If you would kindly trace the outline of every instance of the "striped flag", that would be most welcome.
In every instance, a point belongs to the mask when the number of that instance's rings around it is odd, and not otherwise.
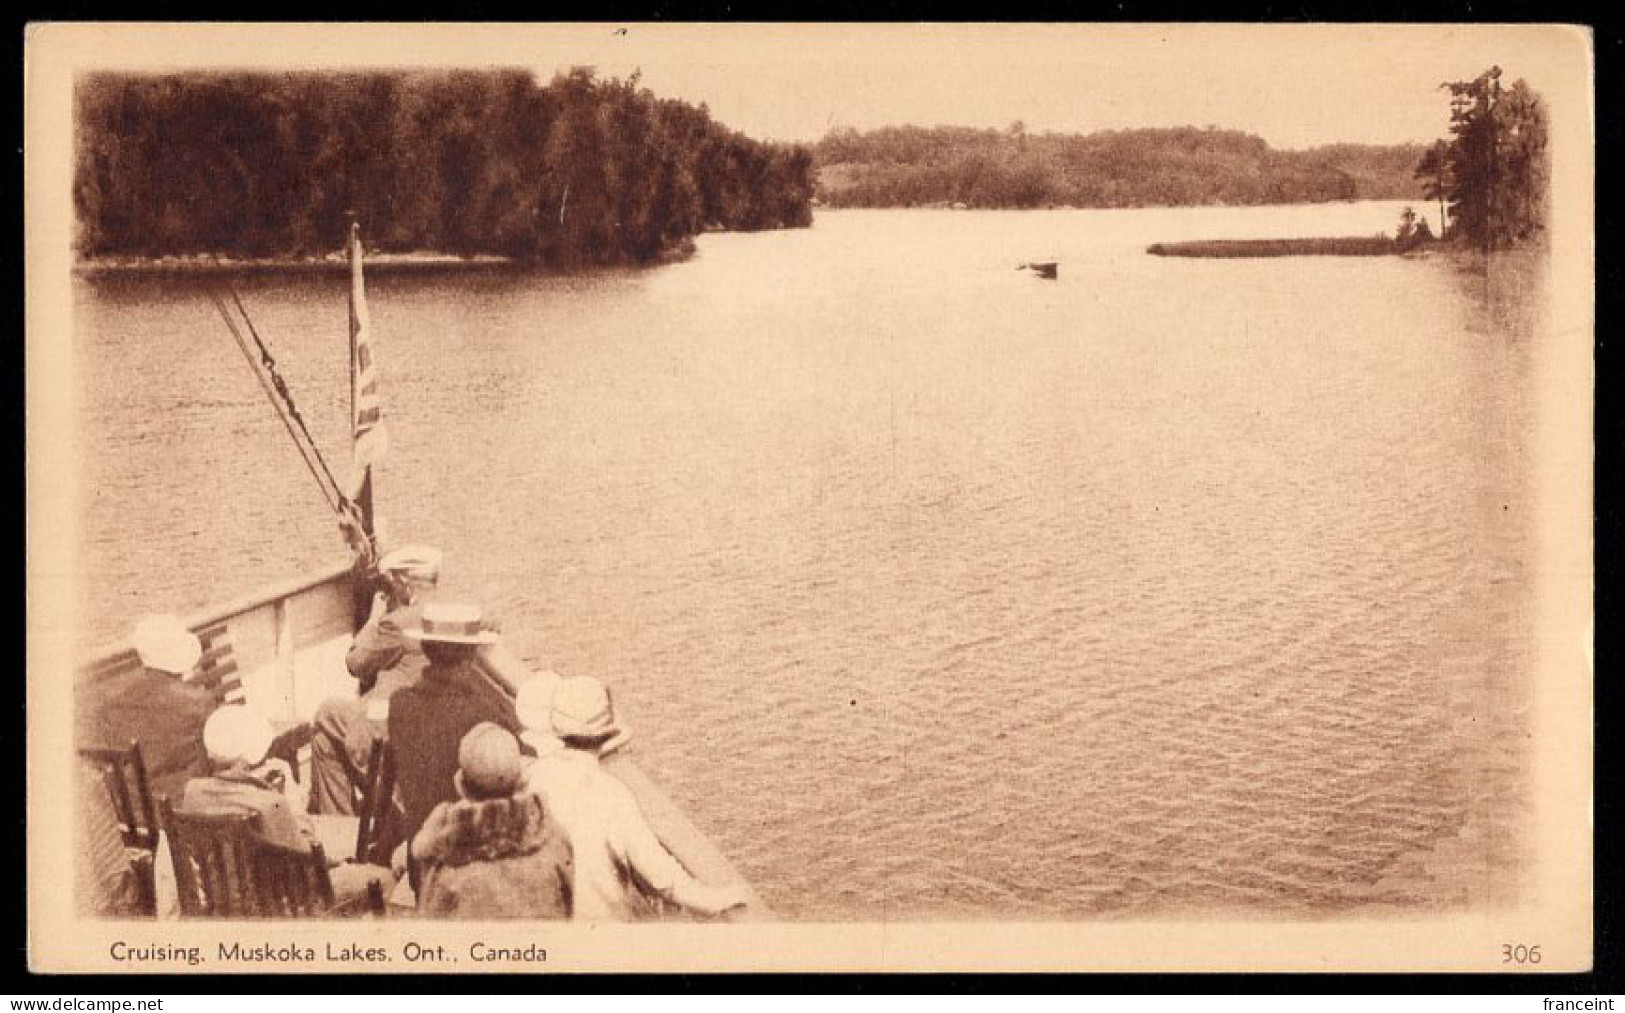
[[[378,386],[378,372],[371,339],[370,317],[365,294],[359,226],[352,223],[350,241],[351,281],[350,308],[350,331],[352,398],[352,498],[361,503],[363,493],[370,493],[370,469],[383,458],[387,451],[387,434],[383,426]],[[364,512],[370,514],[370,502],[362,502]]]

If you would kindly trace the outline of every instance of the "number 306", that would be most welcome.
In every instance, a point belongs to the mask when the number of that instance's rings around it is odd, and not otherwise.
[[[1502,944],[1502,963],[1531,964],[1539,964],[1541,960],[1540,945],[1529,946],[1521,944]]]

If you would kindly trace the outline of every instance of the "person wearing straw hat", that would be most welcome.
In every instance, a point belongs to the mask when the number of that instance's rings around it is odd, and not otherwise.
[[[454,782],[461,740],[468,731],[482,722],[492,722],[517,735],[521,730],[509,704],[494,694],[479,691],[479,675],[472,670],[479,647],[496,643],[499,637],[488,627],[478,605],[430,602],[422,607],[418,625],[403,630],[405,636],[420,644],[428,662],[418,682],[397,692],[391,699],[386,728],[395,756],[397,796],[404,814],[402,830],[409,838],[438,804],[458,798]]]
[[[142,666],[94,687],[95,697],[82,708],[79,735],[81,746],[122,748],[134,741],[140,742],[152,789],[158,793],[177,794],[190,778],[207,773],[208,765],[201,739],[201,727],[218,702],[210,692],[187,681],[201,659],[202,649],[197,637],[174,615],[146,616],[135,625],[130,639]]]
[[[363,897],[370,882],[377,881],[387,889],[395,880],[388,868],[351,862],[358,827],[355,817],[305,816],[296,780],[286,760],[266,758],[275,734],[268,720],[249,706],[232,704],[217,708],[203,725],[202,739],[213,772],[188,782],[175,809],[179,813],[203,815],[246,814],[256,817],[254,828],[259,840],[288,849],[309,851],[313,843],[320,843],[330,865],[329,873],[337,901],[341,904]],[[168,857],[160,854],[158,892],[161,915],[173,910],[173,866]]]
[[[358,697],[333,697],[322,702],[314,715],[311,745],[311,811],[318,814],[355,815],[357,788],[363,778],[374,743],[387,735],[386,717],[393,693],[417,682],[426,660],[417,643],[403,635],[406,628],[416,626],[425,598],[438,585],[443,553],[428,545],[407,545],[389,552],[377,563],[384,590],[375,598],[372,615],[357,635],[346,656],[346,667],[358,684]]]
[[[524,789],[520,743],[510,731],[492,722],[480,722],[461,738],[458,749],[458,769],[453,778],[458,800],[437,805],[409,844],[407,864],[419,915],[443,917],[561,919],[570,917],[573,875],[571,847],[538,798]]]
[[[634,796],[624,783],[603,769],[599,759],[606,747],[624,735],[608,691],[600,681],[587,676],[560,679],[554,690],[550,714],[553,733],[565,748],[537,756],[527,769],[526,786],[540,798],[544,809],[562,826],[571,844],[574,862],[573,919],[585,921],[630,921],[645,915],[648,903],[638,884],[652,896],[699,914],[716,915],[744,907],[750,898],[742,884],[710,885],[699,882],[667,851],[648,824]]]

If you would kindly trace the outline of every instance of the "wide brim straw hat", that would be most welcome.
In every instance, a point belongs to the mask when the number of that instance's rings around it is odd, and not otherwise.
[[[481,610],[477,605],[453,603],[430,603],[423,607],[418,624],[402,631],[404,636],[415,641],[481,645],[498,643],[499,637],[495,632],[487,628]]]
[[[174,615],[165,614],[145,617],[136,624],[131,637],[132,643],[143,666],[152,669],[178,675],[188,674],[201,658],[202,648],[198,638]]]
[[[235,704],[218,708],[205,722],[203,732],[204,747],[212,763],[219,765],[244,764],[252,767],[263,761],[274,739],[273,729],[265,717],[245,705]]]
[[[613,737],[622,731],[608,689],[596,678],[580,676],[561,679],[554,691],[550,714],[553,733],[561,738],[596,739]]]

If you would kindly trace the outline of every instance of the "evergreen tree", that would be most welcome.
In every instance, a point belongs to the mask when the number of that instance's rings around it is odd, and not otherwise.
[[[1470,81],[1447,82],[1444,86],[1451,93],[1451,137],[1446,149],[1450,221],[1460,237],[1486,251],[1527,241],[1544,227],[1547,192],[1547,125],[1544,104],[1522,79],[1505,89],[1501,84],[1502,69],[1494,67]]]
[[[705,228],[778,228],[809,224],[814,166],[807,148],[764,144],[715,123],[704,106],[654,98],[636,75],[625,81],[599,81],[590,69],[577,68],[540,87],[529,72],[507,70],[410,73],[91,75],[76,89],[76,244],[83,255],[225,254],[260,257],[330,253],[341,237],[344,210],[358,211],[370,243],[385,250],[496,254],[556,265],[652,262]]]
[[[1449,144],[1441,139],[1429,147],[1414,171],[1414,175],[1423,182],[1423,196],[1430,201],[1437,201],[1439,205],[1441,234],[1447,233],[1449,220],[1446,210],[1446,201],[1450,193],[1449,170]]]

